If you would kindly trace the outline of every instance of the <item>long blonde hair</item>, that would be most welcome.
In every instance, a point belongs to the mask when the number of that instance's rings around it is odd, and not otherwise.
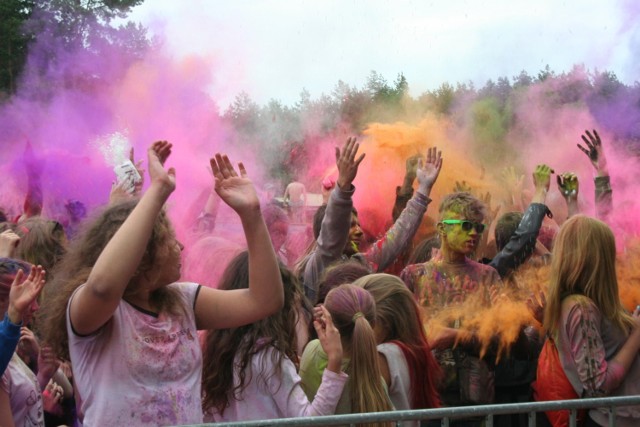
[[[353,413],[360,413],[389,411],[393,409],[391,403],[382,383],[383,379],[379,365],[375,336],[372,326],[376,318],[375,302],[373,296],[363,288],[349,284],[345,284],[335,288],[328,293],[325,302],[325,306],[330,313],[334,323],[343,338],[343,342],[347,342],[351,351],[351,360],[347,370],[350,378],[351,406]]]
[[[617,277],[615,268],[616,252],[614,235],[608,226],[599,220],[582,215],[576,215],[564,223],[555,239],[551,267],[549,289],[544,319],[544,328],[554,335],[560,327],[561,309],[563,299],[571,295],[582,295],[592,300],[605,318],[624,331],[628,332],[633,323],[631,316],[625,312],[619,298]]]
[[[353,284],[361,287],[371,293],[375,300],[376,306],[376,321],[385,333],[383,342],[390,342],[396,344],[401,350],[406,360],[411,382],[410,387],[411,409],[432,408],[440,407],[440,398],[437,388],[442,376],[442,371],[431,351],[424,328],[419,306],[412,293],[399,277],[383,273],[367,275],[356,280]]]

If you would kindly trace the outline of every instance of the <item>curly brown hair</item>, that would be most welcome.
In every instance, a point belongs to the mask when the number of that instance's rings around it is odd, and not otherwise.
[[[86,281],[95,263],[105,247],[136,206],[138,200],[132,200],[110,205],[97,213],[72,243],[63,257],[54,268],[54,279],[45,286],[45,296],[46,304],[39,310],[37,318],[44,341],[50,345],[58,357],[69,360],[68,337],[66,323],[66,313],[68,302],[74,291]],[[152,271],[163,259],[164,254],[169,251],[168,244],[174,233],[166,213],[162,211],[158,216],[144,254],[135,275],[131,279],[124,294],[135,288],[138,280]],[[181,309],[177,291],[167,287],[163,287],[153,292],[151,303],[160,310],[177,311]]]
[[[67,242],[63,227],[59,222],[41,217],[32,217],[17,225],[15,229],[16,233],[20,236],[20,241],[16,249],[16,257],[26,261],[34,265],[41,265],[47,272],[47,281],[53,280],[52,272],[53,268],[66,252],[66,246]]]
[[[203,353],[203,375],[202,380],[203,410],[208,411],[213,408],[222,414],[229,405],[230,399],[240,399],[244,390],[256,374],[256,379],[266,384],[272,378],[280,378],[282,362],[287,358],[297,363],[296,346],[296,335],[295,331],[299,304],[304,297],[299,283],[291,271],[279,262],[281,276],[284,284],[285,302],[283,309],[277,313],[267,318],[242,327],[208,331]],[[246,289],[249,283],[248,252],[244,251],[235,257],[226,268],[218,289],[224,290]],[[273,349],[268,360],[264,359],[260,372],[251,372],[252,357],[269,345]],[[237,370],[240,382],[234,386],[234,375]],[[272,365],[275,369],[268,369],[268,364]]]

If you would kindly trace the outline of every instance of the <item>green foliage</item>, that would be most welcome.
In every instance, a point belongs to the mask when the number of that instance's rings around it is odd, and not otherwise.
[[[27,57],[27,49],[34,36],[25,28],[25,24],[32,14],[34,6],[34,0],[2,0],[0,3],[0,93],[3,92],[11,94],[15,92],[19,76]]]
[[[504,164],[505,159],[513,154],[506,143],[506,136],[511,125],[512,121],[512,115],[510,109],[504,107],[504,102],[498,98],[492,97],[487,97],[479,99],[471,105],[469,112],[470,116],[470,136],[473,142],[474,152],[475,156],[485,165]]]
[[[141,4],[144,0],[38,0],[1,0],[0,5],[0,90],[12,93],[16,91],[19,76],[28,78],[31,91],[35,96],[44,97],[53,89],[61,85],[92,85],[118,67],[112,63],[116,50],[118,59],[128,58],[129,62],[140,58],[150,45],[144,27],[128,22],[118,27],[112,25],[113,19],[126,17],[132,7]],[[66,62],[73,61],[75,54],[77,67],[66,67]],[[25,69],[27,62],[27,46],[29,50],[29,66]],[[23,70],[28,70],[28,75],[23,74]]]

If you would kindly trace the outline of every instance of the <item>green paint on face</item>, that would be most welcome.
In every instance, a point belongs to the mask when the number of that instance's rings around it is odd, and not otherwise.
[[[443,237],[443,245],[451,252],[464,254],[466,256],[471,255],[477,248],[481,235],[474,230],[469,231],[469,232],[462,230],[461,224],[453,224],[449,225],[445,224],[444,229],[445,233]],[[469,220],[461,214],[451,211],[446,211],[442,218],[445,219],[452,219]]]

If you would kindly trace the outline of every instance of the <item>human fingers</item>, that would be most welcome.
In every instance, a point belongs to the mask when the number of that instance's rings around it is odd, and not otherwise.
[[[238,175],[233,165],[228,156],[229,155],[223,154],[222,157],[225,167],[229,174],[229,177],[237,177]]]
[[[241,162],[239,162],[238,165],[238,167],[240,174],[241,177],[246,178],[247,176],[247,172],[245,167],[243,163]]]
[[[341,157],[339,158],[346,160],[350,158],[351,157],[351,153],[352,147],[356,139],[349,137],[346,141],[342,148],[341,153]]]
[[[210,165],[214,178],[219,179],[223,178],[222,177],[221,173],[219,168],[215,156],[214,158],[210,158]]]
[[[13,286],[17,286],[22,283],[23,278],[25,273],[24,272],[22,269],[19,269],[15,276],[11,286],[11,290],[12,289],[15,287]]]
[[[167,141],[161,140],[163,141],[157,141],[153,143],[150,149],[150,159],[152,159],[151,154],[155,155],[161,164],[164,165],[164,163],[171,153],[172,144]]]
[[[217,170],[214,169],[214,176],[219,179],[223,179],[231,177],[232,173],[230,169],[233,169],[230,164],[230,162],[227,156],[220,153],[216,153],[214,157],[215,157],[215,163],[217,167]],[[212,170],[213,168],[213,162],[212,164]]]
[[[581,135],[581,138],[590,150],[592,150],[594,147],[592,143],[585,135]],[[591,134],[587,132],[590,138],[592,138]]]
[[[601,140],[599,135],[595,129],[593,129],[594,137],[595,135],[595,140],[596,144],[593,144],[600,146],[601,144]]]
[[[585,130],[585,132],[588,137],[591,144],[591,148],[593,148],[599,145],[599,137],[597,140],[592,134],[589,130]]]
[[[354,163],[355,157],[357,155],[359,148],[359,143],[356,143],[354,137],[354,143],[352,146],[348,159],[350,163]]]
[[[582,152],[588,156],[590,156],[590,152],[579,144],[577,144],[577,146]]]
[[[334,326],[330,312],[328,311],[324,305],[323,305],[319,308],[321,309],[322,317],[324,323],[327,328],[334,327]]]

